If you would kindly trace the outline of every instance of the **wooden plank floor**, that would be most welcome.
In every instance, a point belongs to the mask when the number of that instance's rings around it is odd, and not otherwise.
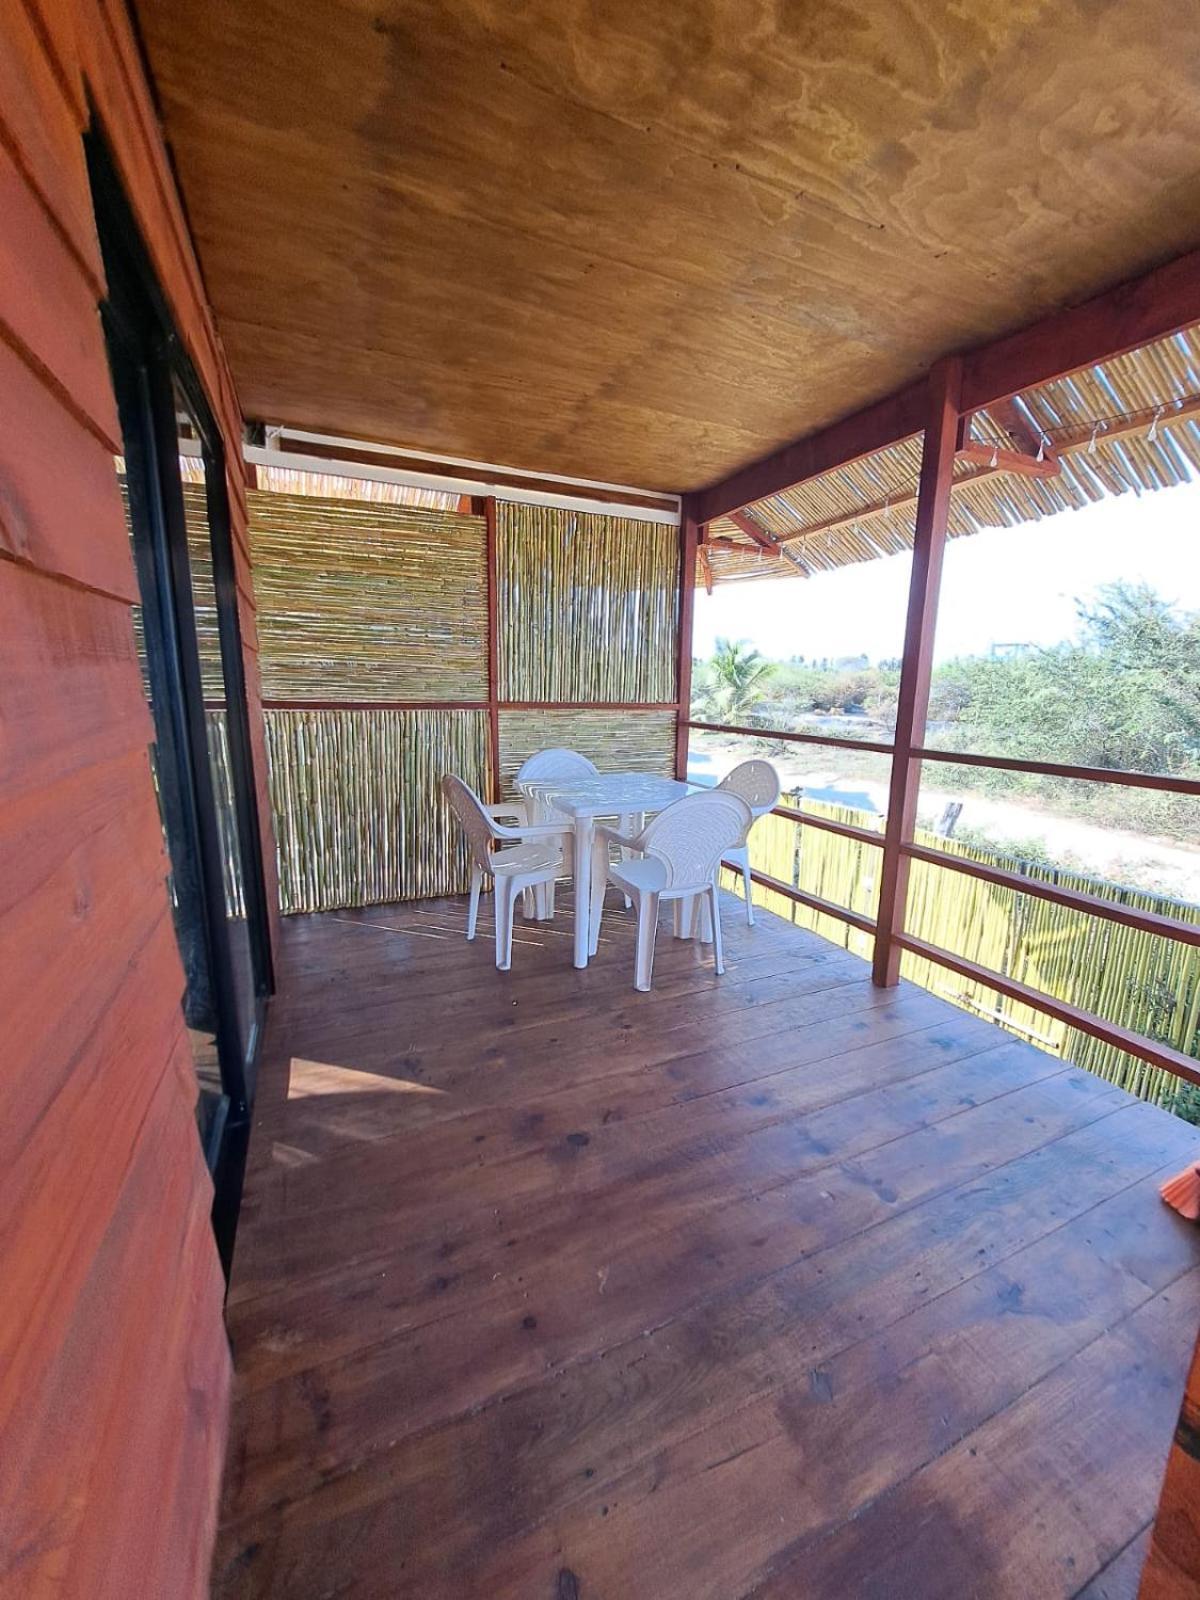
[[[727,901],[729,972],[717,980],[705,953],[660,933],[654,993],[635,994],[629,919],[611,912],[599,957],[584,974],[570,967],[570,921],[519,929],[512,973],[495,972],[487,937],[465,944],[462,903],[429,903],[288,921],[229,1305],[238,1377],[214,1593],[276,1599],[735,1600],[739,1597],[1131,1597],[1200,1314],[1200,1235],[1160,1206],[1156,1184],[1198,1151],[1197,1131],[915,988],[878,992],[858,959],[765,913],[752,931]]]

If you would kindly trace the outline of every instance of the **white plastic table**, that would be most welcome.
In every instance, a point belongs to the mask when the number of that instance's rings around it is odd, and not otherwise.
[[[590,908],[591,860],[597,818],[658,813],[692,791],[686,782],[638,772],[624,772],[568,781],[524,783],[521,789],[530,797],[573,819],[574,835],[574,967],[587,967],[590,945]]]

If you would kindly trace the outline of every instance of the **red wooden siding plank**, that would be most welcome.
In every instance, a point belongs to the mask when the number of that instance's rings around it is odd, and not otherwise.
[[[6,285],[0,303],[0,335],[26,353],[38,372],[55,384],[60,399],[113,451],[119,450],[119,430],[93,288],[8,152],[0,147],[0,213],[6,221],[0,232],[0,280]]]
[[[0,10],[0,141],[21,168],[97,294],[103,283],[103,273],[90,200],[80,133],[82,125],[79,108],[72,108],[44,45],[20,0],[12,0]],[[64,0],[55,0],[55,9],[62,11]]]
[[[153,729],[141,686],[128,605],[69,586],[8,561],[0,563],[0,636],[4,641],[4,671],[0,676],[0,804],[54,782],[93,763],[149,746]]]
[[[10,347],[0,341],[0,433],[7,445],[0,459],[0,550],[17,560],[131,603],[137,601],[138,591],[112,455],[55,397]]]

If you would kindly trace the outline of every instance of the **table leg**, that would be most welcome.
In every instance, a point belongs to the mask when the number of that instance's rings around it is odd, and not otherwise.
[[[580,816],[575,819],[574,834],[575,857],[574,864],[575,907],[574,912],[574,967],[581,969],[588,965],[590,940],[590,894],[591,862],[595,826],[593,818]]]

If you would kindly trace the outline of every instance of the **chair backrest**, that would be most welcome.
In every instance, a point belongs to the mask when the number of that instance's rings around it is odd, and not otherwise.
[[[477,794],[455,774],[445,774],[441,779],[440,784],[442,795],[454,813],[466,835],[474,861],[484,871],[490,871],[490,857],[495,838],[491,817]]]
[[[525,782],[556,782],[596,776],[599,770],[586,756],[568,748],[548,748],[538,752],[528,758],[517,772],[515,781],[518,786]]]
[[[645,854],[660,861],[666,869],[665,888],[683,890],[707,888],[712,882],[724,852],[738,843],[752,823],[752,815],[744,800],[731,792],[714,789],[690,795],[670,805],[651,820],[636,842],[636,847]]]
[[[760,759],[751,759],[740,764],[727,773],[718,786],[719,790],[735,794],[745,801],[755,819],[767,813],[778,804],[780,793],[780,782],[775,768],[767,761]]]

